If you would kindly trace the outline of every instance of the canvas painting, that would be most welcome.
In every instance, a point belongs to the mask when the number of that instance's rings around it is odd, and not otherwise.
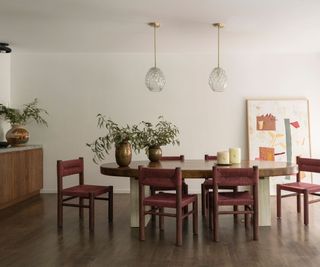
[[[265,160],[276,161],[295,162],[298,155],[306,157],[311,157],[310,146],[309,123],[309,111],[308,100],[304,99],[294,99],[290,100],[247,100],[248,133],[249,149],[249,160]],[[278,183],[285,183],[295,181],[295,176],[287,176],[285,177],[274,177],[270,179],[270,191],[273,196],[275,193],[275,185]],[[303,180],[310,182],[312,178],[309,174],[304,174]]]

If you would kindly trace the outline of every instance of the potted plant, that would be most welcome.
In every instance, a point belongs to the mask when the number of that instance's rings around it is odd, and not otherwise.
[[[136,139],[138,131],[138,125],[129,126],[129,125],[124,126],[120,126],[115,122],[109,119],[106,119],[104,115],[99,114],[97,115],[98,121],[98,127],[106,129],[106,133],[103,137],[98,137],[94,142],[85,144],[94,152],[94,156],[93,160],[97,165],[99,160],[103,160],[106,154],[108,154],[112,147],[112,144],[115,144],[115,155],[117,164],[122,167],[126,167],[130,164],[132,156],[132,147],[135,151],[139,151],[139,147],[137,145]]]
[[[177,126],[168,121],[164,120],[163,116],[159,116],[158,119],[159,120],[155,125],[149,122],[143,121],[139,124],[142,125],[142,129],[139,130],[137,138],[138,146],[140,149],[145,148],[147,154],[150,161],[155,162],[159,161],[162,156],[162,152],[161,147],[168,144],[176,145],[175,144],[179,145],[180,143],[177,137],[179,133]]]
[[[15,146],[22,145],[28,142],[29,138],[29,133],[24,127],[27,123],[33,120],[39,124],[43,124],[47,126],[46,120],[42,117],[41,113],[49,114],[45,109],[37,107],[38,103],[37,97],[31,103],[25,104],[22,110],[17,109],[8,107],[3,104],[0,104],[0,117],[11,124],[11,129],[7,132],[6,137],[7,141],[11,146]]]

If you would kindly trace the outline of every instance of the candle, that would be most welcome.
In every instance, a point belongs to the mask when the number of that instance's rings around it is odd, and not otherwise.
[[[220,164],[228,164],[230,163],[229,158],[229,152],[227,151],[220,151],[222,152],[217,152],[217,163]]]
[[[230,157],[230,163],[233,164],[240,164],[241,162],[241,149],[239,148],[231,148],[229,149]]]

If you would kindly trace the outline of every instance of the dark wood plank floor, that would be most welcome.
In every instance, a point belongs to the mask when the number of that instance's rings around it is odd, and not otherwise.
[[[103,266],[234,266],[320,266],[320,205],[311,205],[309,228],[303,225],[302,217],[295,213],[294,199],[283,199],[283,219],[279,222],[275,217],[275,202],[272,198],[272,227],[260,227],[260,241],[252,241],[252,234],[251,229],[245,230],[242,221],[234,226],[232,216],[225,216],[221,218],[220,236],[221,240],[218,244],[211,241],[211,233],[199,215],[199,236],[192,236],[192,221],[187,222],[184,227],[184,242],[182,247],[174,247],[175,227],[174,219],[168,218],[165,222],[165,231],[159,235],[158,230],[149,225],[146,232],[146,241],[142,242],[138,241],[138,229],[130,229],[129,224],[129,196],[125,194],[115,194],[114,221],[113,225],[108,225],[106,217],[106,203],[98,202],[96,209],[96,230],[94,234],[89,234],[87,213],[84,222],[79,222],[77,209],[65,207],[65,218],[63,231],[58,231],[56,225],[56,194],[47,194],[7,209],[0,211],[0,266]]]

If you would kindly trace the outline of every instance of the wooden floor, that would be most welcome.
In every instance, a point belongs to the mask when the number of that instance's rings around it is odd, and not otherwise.
[[[116,194],[114,203],[114,225],[108,225],[106,217],[106,203],[100,201],[96,207],[96,230],[94,234],[89,235],[87,213],[84,222],[79,222],[77,209],[65,207],[65,218],[63,231],[58,231],[56,225],[56,194],[47,194],[7,209],[0,211],[0,266],[40,267],[45,266],[169,266],[242,266],[246,267],[257,266],[320,266],[320,205],[311,205],[309,228],[304,226],[302,216],[296,215],[293,198],[283,199],[283,219],[279,222],[275,217],[275,199],[272,199],[272,227],[260,227],[260,241],[252,241],[252,229],[245,230],[242,221],[234,226],[232,217],[228,216],[221,217],[220,243],[211,242],[211,233],[205,223],[199,215],[199,236],[192,236],[192,221],[185,224],[183,246],[175,248],[175,226],[174,219],[170,218],[165,220],[165,231],[160,235],[156,228],[149,225],[146,232],[146,241],[142,242],[138,241],[138,229],[130,229],[129,224],[129,196],[125,194]]]

